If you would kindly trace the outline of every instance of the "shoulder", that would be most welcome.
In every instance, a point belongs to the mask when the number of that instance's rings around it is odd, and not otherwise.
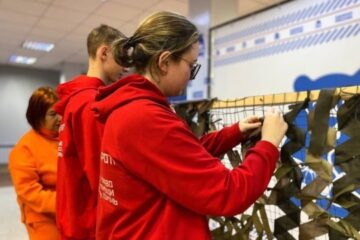
[[[45,147],[51,146],[58,143],[57,142],[57,141],[47,139],[35,131],[36,130],[31,129],[23,135],[13,148],[28,148],[30,149],[34,147],[35,148],[36,147],[41,148],[41,146],[47,146]]]
[[[37,141],[39,138],[40,137],[39,134],[38,134],[34,131],[36,130],[30,129],[22,136],[16,144],[15,147],[20,146],[25,146]]]
[[[38,139],[34,130],[29,130],[28,132],[23,135],[10,152],[9,157],[9,165],[12,165],[19,157],[23,158],[23,156],[27,156],[31,154],[30,149],[31,151],[32,145],[36,143]]]
[[[76,103],[80,105],[81,104],[86,104],[94,101],[97,93],[97,89],[91,88],[86,88],[81,90],[80,90],[72,96],[71,100],[70,100],[72,104],[76,104]]]
[[[121,114],[122,116],[134,121],[139,122],[145,122],[153,120],[167,119],[176,120],[180,120],[175,113],[173,113],[169,106],[164,105],[150,100],[144,99],[139,99],[141,100],[136,100],[120,108],[117,114]],[[125,113],[128,116],[124,116]]]
[[[95,97],[97,93],[97,89],[85,89],[80,91],[73,95],[69,101],[65,111],[68,114],[72,113],[73,114],[80,113],[84,111],[86,112],[90,112],[91,110],[90,108],[92,103],[95,101]]]
[[[136,132],[143,135],[147,135],[149,133],[155,134],[159,134],[162,132],[167,132],[174,128],[179,128],[187,131],[187,128],[184,122],[167,106],[151,101],[145,99],[141,99],[132,102],[114,111],[110,116],[105,126],[111,127],[114,131],[116,129],[120,132],[124,134],[133,134]]]

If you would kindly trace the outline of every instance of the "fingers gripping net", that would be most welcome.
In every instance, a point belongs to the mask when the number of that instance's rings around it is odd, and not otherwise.
[[[235,100],[217,101],[212,103],[209,112],[209,119],[210,129],[220,129],[253,115],[263,117],[268,108],[272,107],[283,113],[290,126],[287,135],[283,140],[281,146],[281,159],[278,163],[277,169],[267,189],[254,205],[240,215],[225,218],[220,216],[210,218],[209,223],[214,239],[360,239],[359,231],[360,227],[360,179],[357,173],[360,169],[360,100],[358,87],[350,87],[331,91],[318,91],[282,94],[253,97]],[[242,150],[240,146],[222,157],[222,161],[227,168],[231,169],[242,163],[242,156],[249,146],[245,145]],[[307,97],[309,102],[303,103]]]
[[[242,214],[230,219],[222,217],[213,218],[209,220],[209,225],[216,239],[275,239],[274,233],[275,229],[275,220],[280,219],[287,214],[275,204],[266,204],[273,188],[276,186],[277,180],[274,175],[267,189],[259,201]],[[213,122],[213,128],[218,129],[225,127],[254,115],[259,117],[263,117],[268,108],[273,108],[284,114],[290,111],[289,106],[291,105],[290,100],[293,103],[297,101],[285,94],[281,96],[277,95],[247,98],[246,99],[223,101],[215,102],[213,106],[216,106],[210,110],[210,115]],[[240,161],[234,159],[233,154],[229,153],[223,157],[222,161],[225,166],[230,169],[237,167]],[[293,228],[293,223],[284,228],[289,229],[288,234],[292,236],[298,236],[299,232],[298,228]],[[238,145],[234,151],[243,156],[247,149],[242,149],[242,145]],[[303,113],[299,122],[305,123],[305,116]],[[284,138],[283,142],[287,141]]]

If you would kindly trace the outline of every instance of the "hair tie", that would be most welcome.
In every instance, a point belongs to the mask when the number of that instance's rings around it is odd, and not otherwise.
[[[132,36],[130,37],[126,40],[126,41],[124,45],[127,46],[131,47],[135,47],[136,43],[133,36]]]

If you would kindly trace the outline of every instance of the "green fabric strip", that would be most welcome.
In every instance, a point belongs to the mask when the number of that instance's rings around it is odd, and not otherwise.
[[[335,96],[335,90],[321,90],[319,97],[316,103],[314,115],[313,130],[312,128],[310,144],[308,151],[314,156],[321,156],[325,153],[325,149],[328,129],[328,125],[329,115],[330,109],[337,103],[333,100],[338,99]]]
[[[313,239],[320,236],[325,234],[329,232],[329,227],[327,224],[327,220],[329,220],[325,218],[323,219],[319,218],[306,223],[305,223],[300,226],[299,233],[299,239],[302,240],[306,240]]]

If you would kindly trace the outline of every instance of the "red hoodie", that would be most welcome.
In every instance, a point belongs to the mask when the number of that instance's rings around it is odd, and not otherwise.
[[[249,151],[243,164],[232,171],[225,168],[216,156],[225,152],[240,142],[241,135],[237,124],[200,139],[195,137],[184,122],[172,111],[164,95],[151,82],[139,75],[131,75],[106,88],[101,89],[93,108],[101,122],[106,121],[101,151],[99,197],[96,236],[97,240],[120,239],[172,239],[211,239],[206,215],[218,216],[239,214],[245,210],[265,191],[274,170],[279,154],[277,148],[269,142],[261,141]]]
[[[56,213],[58,226],[62,239],[94,239],[95,235],[97,198],[98,192],[100,150],[103,127],[95,118],[90,108],[91,104],[94,100],[98,87],[104,85],[100,79],[81,75],[73,80],[65,83],[58,86],[57,90],[60,100],[54,107],[56,112],[63,116],[60,129],[58,155],[58,163]]]

